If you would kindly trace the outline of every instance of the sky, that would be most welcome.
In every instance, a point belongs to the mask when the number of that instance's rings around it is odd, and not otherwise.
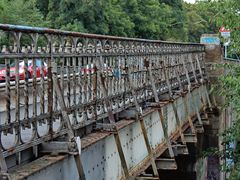
[[[194,3],[196,1],[194,0],[183,0],[186,2],[190,3]]]

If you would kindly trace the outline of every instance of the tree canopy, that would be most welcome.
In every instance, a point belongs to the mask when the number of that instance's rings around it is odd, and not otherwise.
[[[127,0],[129,1],[123,0],[0,0],[0,15],[1,23],[21,24],[22,25],[41,26],[66,30],[78,31],[92,33],[142,38],[179,41],[188,41],[199,42],[200,35],[203,33],[216,32],[215,22],[210,20],[208,15],[213,15],[209,12],[215,13],[207,6],[202,8],[204,1],[193,5],[185,3],[181,0]]]
[[[238,63],[234,64],[224,65],[224,68],[229,72],[218,78],[220,87],[218,86],[216,91],[225,99],[225,107],[231,107],[234,119],[232,123],[231,127],[227,128],[222,135],[223,139],[222,145],[225,148],[221,151],[218,150],[214,152],[218,154],[224,160],[228,159],[223,165],[223,170],[229,172],[230,176],[229,177],[230,180],[240,180],[240,118],[240,100],[239,102],[240,94],[240,68]],[[215,16],[217,26],[223,26],[227,29],[231,30],[231,50],[235,53],[239,54],[240,50],[239,42],[240,42],[240,0],[223,0],[219,1],[213,1],[209,3],[214,4],[214,8],[215,8],[217,12]]]
[[[0,0],[0,10],[1,8],[0,15],[0,23],[16,24],[36,26],[38,25],[47,26],[47,22],[44,21],[42,13],[36,6],[36,2],[33,0],[23,1],[25,0]]]

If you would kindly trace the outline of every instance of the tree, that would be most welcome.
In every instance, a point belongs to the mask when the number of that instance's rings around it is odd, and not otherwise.
[[[198,1],[197,3],[193,4],[184,3],[184,9],[186,13],[186,28],[188,32],[188,41],[193,42],[199,42],[201,35],[205,33],[209,34],[210,33],[217,33],[218,29],[216,25],[216,16],[218,12],[216,8],[216,2],[215,2]]]
[[[160,2],[165,4],[171,7],[172,9],[171,16],[173,20],[169,25],[168,27],[171,39],[181,41],[179,40],[186,41],[187,41],[187,30],[185,26],[186,19],[186,15],[184,11],[183,10],[183,1],[181,0],[159,0]]]
[[[59,28],[71,30],[75,30],[92,33],[105,34],[115,35],[122,36],[127,36],[131,35],[131,32],[134,25],[130,20],[128,16],[122,9],[117,0],[94,0],[87,3],[82,0],[68,0],[70,1],[61,0],[60,2],[55,0],[50,0],[49,5],[49,10],[48,18],[52,23],[55,28]]]
[[[240,52],[240,45],[239,47],[240,41],[240,1],[236,0],[222,0],[217,3],[217,11],[218,9],[217,20],[218,26],[226,26],[224,27],[231,30],[231,49],[237,53],[239,54]]]
[[[133,34],[137,37],[141,38],[154,39],[168,40],[170,38],[169,35],[169,25],[173,22],[173,18],[171,16],[172,12],[172,8],[168,5],[161,3],[157,0],[144,1],[142,0],[128,0],[130,1],[121,0],[121,7],[122,5],[124,11],[127,13],[131,20],[135,25],[133,30]]]
[[[228,158],[234,163],[232,164],[227,163],[223,164],[224,170],[230,172],[230,178],[228,179],[236,180],[240,179],[240,118],[240,100],[239,102],[240,94],[240,69],[239,64],[224,65],[228,69],[228,73],[224,75],[219,78],[219,83],[221,88],[217,87],[218,91],[225,99],[225,106],[230,106],[234,109],[232,110],[235,115],[235,119],[232,126],[225,131],[222,135],[223,139],[223,146],[226,148],[222,151],[216,151],[223,159]],[[223,26],[226,28],[231,30],[231,46],[238,54],[240,51],[239,43],[240,35],[239,29],[240,25],[240,1],[232,0],[221,0],[223,1],[211,2],[209,3],[215,3],[215,7],[217,11],[216,18],[217,23],[218,27]],[[234,147],[230,146],[234,143]]]
[[[24,25],[39,26],[46,26],[47,24],[47,22],[43,21],[43,17],[39,10],[36,8],[36,4],[35,0],[27,0],[29,1],[21,0],[14,0],[10,1],[6,0],[0,0],[0,5],[1,9],[0,14],[1,23],[18,24]]]
[[[157,39],[158,34],[160,31],[159,23],[158,22],[159,18],[158,14],[160,10],[159,3],[157,0],[150,0],[146,2],[143,2],[143,0],[138,0],[137,3],[137,10],[135,14],[131,14],[130,17],[131,15],[132,20],[136,26],[135,26],[134,30],[137,37],[152,39]]]
[[[48,26],[48,22],[43,20],[43,17],[40,11],[37,9],[35,0],[27,0],[29,1],[21,0],[0,0],[0,18],[1,22],[0,23],[13,24],[19,25],[40,26]],[[0,31],[0,45],[11,43],[7,34]],[[29,42],[30,40],[29,38],[23,37],[20,39],[25,42]]]
[[[36,0],[36,6],[43,15],[44,17],[45,20],[49,11],[48,9],[49,5],[49,0]]]

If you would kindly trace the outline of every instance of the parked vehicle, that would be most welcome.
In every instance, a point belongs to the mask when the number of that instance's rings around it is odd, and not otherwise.
[[[18,75],[19,73],[19,78],[20,80],[24,80],[27,73],[28,77],[28,78],[32,78],[34,73],[33,65],[32,60],[28,60],[28,69],[26,73],[25,73],[25,67],[24,69],[25,64],[24,61],[19,61],[19,70]],[[16,79],[16,65],[17,64],[13,63],[11,64],[10,65],[10,80],[12,81]],[[40,59],[37,59],[35,60],[36,64],[36,78],[41,77],[41,71],[42,63]],[[0,69],[0,82],[5,82],[6,76],[6,67]],[[44,69],[43,73],[45,77],[47,74],[47,65],[44,61]]]
[[[92,74],[96,72],[96,70],[94,66],[94,64],[89,64],[91,65],[86,65],[86,67],[84,67],[81,69],[81,73],[82,75],[87,74]],[[113,72],[111,71],[113,71],[111,67],[107,67],[109,66],[105,63],[104,63],[102,68],[104,73],[112,74]]]

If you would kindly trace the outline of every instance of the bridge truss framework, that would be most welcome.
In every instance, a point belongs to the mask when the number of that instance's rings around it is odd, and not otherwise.
[[[77,171],[81,179],[114,179],[138,177],[144,176],[143,171],[151,164],[152,178],[159,178],[158,169],[163,168],[163,164],[170,162],[174,164],[175,148],[186,147],[187,142],[195,141],[194,137],[206,118],[207,114],[202,119],[202,110],[204,113],[207,107],[212,108],[206,87],[207,75],[204,62],[205,50],[203,45],[186,43],[175,43],[152,40],[107,36],[31,27],[0,24],[0,42],[5,42],[1,46],[0,61],[4,62],[4,71],[2,75],[5,79],[0,85],[0,119],[0,147],[1,169],[2,175],[12,179],[25,178],[31,174],[34,170],[20,174],[21,170],[11,170],[25,162],[39,158],[39,165],[45,157],[50,163],[70,157],[67,154],[54,159],[49,155],[42,156],[47,153],[64,153],[72,155],[76,166],[71,163],[71,167]],[[19,61],[24,61],[24,71],[23,80],[19,72]],[[166,149],[168,158],[158,158]],[[190,130],[188,134],[184,132],[189,126]],[[36,65],[36,61],[41,61],[41,66]],[[44,71],[47,63],[47,75]]]

